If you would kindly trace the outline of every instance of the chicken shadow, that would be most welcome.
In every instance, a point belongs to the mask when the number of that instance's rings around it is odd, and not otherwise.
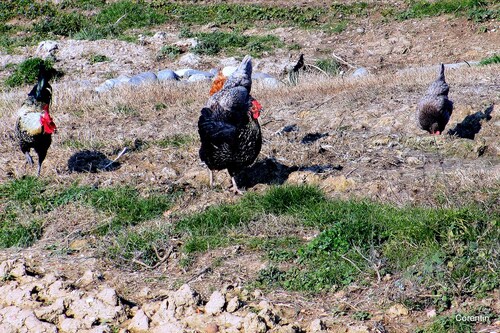
[[[67,164],[69,172],[91,173],[95,173],[99,171],[112,171],[117,170],[120,166],[120,162],[115,162],[109,159],[102,152],[96,151],[84,150],[74,153],[68,160]]]
[[[272,158],[266,158],[255,163],[251,166],[246,168],[234,177],[239,187],[250,188],[258,184],[277,185],[282,185],[288,178],[291,173],[300,169],[296,166],[288,166],[283,164]]]
[[[280,185],[284,184],[292,172],[301,171],[307,171],[315,173],[322,173],[337,170],[341,170],[343,166],[323,165],[299,166],[288,166],[279,162],[274,158],[267,158],[262,160],[258,161],[235,176],[235,180],[239,187],[250,188],[258,184],[276,185]]]
[[[482,126],[481,121],[484,120],[488,121],[492,118],[491,114],[494,108],[494,105],[490,105],[484,112],[479,111],[471,115],[466,116],[461,123],[459,123],[452,129],[448,130],[448,135],[456,136],[460,138],[464,138],[474,140],[476,134],[481,130]]]

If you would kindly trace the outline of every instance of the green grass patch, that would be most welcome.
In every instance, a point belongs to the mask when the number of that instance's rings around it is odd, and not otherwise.
[[[117,104],[112,110],[111,112],[116,115],[125,116],[137,116],[140,114],[136,109],[131,106],[124,104]]]
[[[169,208],[171,204],[171,198],[163,195],[152,194],[147,197],[141,197],[135,189],[128,187],[119,187],[121,188],[101,189],[91,192],[86,201],[90,205],[103,212],[114,215],[113,219],[98,229],[99,235],[104,235],[110,232],[118,230],[125,226],[138,224],[140,222],[154,218],[162,214],[165,210]]]
[[[74,184],[64,189],[51,187],[46,183],[34,177],[25,177],[0,185],[0,204],[3,209],[0,213],[0,246],[28,246],[41,235],[43,220],[43,215],[59,207],[75,202],[92,207],[101,212],[105,213],[109,218],[96,228],[97,234],[103,236],[111,233],[115,233],[128,226],[132,226],[157,217],[170,207],[175,194],[163,194],[152,192],[145,195],[140,194],[136,189],[129,187],[98,188]]]
[[[2,208],[0,211],[0,248],[11,247],[26,247],[31,245],[42,236],[42,223],[35,218],[34,213],[41,212],[47,212],[50,208],[50,201],[46,192],[46,184],[37,178],[33,177],[26,177],[0,185],[0,204]]]
[[[193,35],[198,39],[199,43],[192,51],[197,54],[212,55],[216,55],[222,52],[229,55],[240,55],[248,53],[255,57],[259,57],[265,52],[270,52],[276,48],[284,47],[284,44],[278,37],[270,35],[262,36],[256,36],[244,35],[237,31],[228,32],[216,31],[218,32],[204,33],[197,33]]]
[[[21,247],[29,247],[42,236],[42,226],[40,222],[36,221],[20,223],[16,221],[16,216],[14,212],[10,211],[3,212],[0,212],[0,248]]]
[[[500,55],[496,54],[492,56],[481,60],[480,63],[480,65],[484,66],[486,65],[495,64],[499,64],[500,62]]]
[[[418,329],[417,328],[416,333],[474,333],[474,323],[470,321],[462,321],[456,320],[457,316],[463,316],[466,314],[456,313],[450,315],[444,316],[440,316],[432,322],[433,323],[424,328]]]
[[[35,19],[41,16],[53,13],[55,11],[55,7],[49,2],[44,2],[40,3],[35,1],[29,0],[4,0],[0,2],[0,23],[3,23],[13,18],[18,17],[22,17],[28,19]]]
[[[108,62],[112,60],[108,57],[104,55],[100,54],[96,54],[92,53],[93,54],[88,55],[87,60],[88,58],[89,63],[92,64],[103,62]]]
[[[168,227],[161,227],[159,228],[130,228],[118,233],[117,236],[112,239],[110,245],[107,247],[105,255],[116,262],[130,262],[133,258],[140,260],[144,263],[151,266],[157,263],[159,259],[155,252],[161,251],[166,249],[170,239],[170,235]]]
[[[182,52],[180,48],[176,46],[170,45],[165,45],[167,46],[162,46],[162,48],[157,52],[156,56],[156,60],[159,61],[168,58],[172,60],[173,60],[179,56]]]
[[[292,243],[290,253],[277,251],[273,254],[278,262],[290,261],[293,268],[277,273],[275,267],[263,275],[271,275],[277,284],[287,289],[317,292],[326,289],[347,285],[360,277],[375,276],[374,265],[379,260],[388,261],[379,274],[394,273],[403,273],[410,278],[418,275],[418,281],[424,284],[446,286],[435,289],[436,295],[477,294],[491,290],[499,285],[498,277],[487,267],[499,259],[495,251],[500,235],[498,212],[489,213],[476,207],[466,207],[458,209],[436,209],[417,207],[400,208],[367,201],[327,200],[316,188],[287,186],[273,188],[264,195],[248,194],[238,203],[211,207],[204,212],[184,218],[175,224],[173,233],[184,235],[185,241],[184,252],[191,253],[242,242],[237,236],[239,228],[265,214],[288,215],[295,217],[305,226],[322,230],[318,236],[306,244]],[[254,248],[264,249],[262,240],[252,240],[249,244]]]
[[[5,80],[5,84],[9,87],[15,87],[20,86],[26,84],[32,84],[36,82],[39,72],[39,67],[44,65],[46,69],[50,71],[55,71],[53,68],[53,62],[39,58],[29,58],[16,66],[14,72]]]
[[[50,208],[50,201],[46,193],[46,183],[35,177],[28,176],[0,185],[0,197],[4,199],[0,202],[4,201],[9,204],[8,207],[14,205],[14,204],[29,212],[42,211],[48,211]]]
[[[169,208],[174,196],[152,193],[147,196],[141,196],[137,190],[131,187],[120,187],[97,189],[92,187],[73,185],[54,196],[52,200],[54,206],[61,206],[73,201],[77,201],[92,207],[108,215],[111,219],[97,228],[98,235],[105,235],[111,232],[117,232],[124,227],[132,225],[136,225],[141,222],[154,218],[162,214],[165,210]]]
[[[34,25],[33,30],[35,33],[44,38],[48,36],[56,35],[60,36],[71,37],[89,25],[89,20],[83,15],[79,13],[72,13],[58,12],[52,16],[47,16]]]
[[[417,18],[437,16],[445,14],[450,14],[467,16],[468,18],[477,22],[481,22],[488,19],[498,17],[499,13],[498,10],[492,10],[488,9],[489,4],[494,2],[490,1],[480,0],[452,0],[434,1],[421,0],[417,1],[411,1],[409,8],[397,15],[398,18],[403,20]]]
[[[296,26],[306,28],[322,27],[326,22],[328,23],[340,16],[355,16],[366,15],[368,8],[367,3],[361,2],[350,4],[333,4],[328,7],[311,7],[289,6],[284,7],[272,6],[265,6],[253,4],[221,4],[197,5],[175,3],[165,0],[155,0],[152,4],[166,14],[171,19],[183,24],[194,25],[204,25],[209,23],[213,23],[222,26],[228,26],[239,27],[244,29],[255,26],[256,22],[267,23],[271,22],[280,26]]]
[[[155,142],[156,145],[162,148],[168,148],[173,147],[178,148],[189,145],[190,144],[194,141],[194,139],[191,135],[181,134],[176,134],[174,135],[168,136],[156,141]]]
[[[83,9],[81,10],[93,10],[101,8],[105,6],[106,2],[106,0],[64,0],[61,5],[62,8]]]
[[[335,75],[339,74],[342,68],[340,63],[337,60],[329,58],[325,58],[327,59],[320,59],[315,62],[315,66],[327,74],[331,75]]]
[[[266,254],[268,259],[273,262],[278,263],[285,262],[293,260],[297,258],[297,249],[303,245],[304,241],[297,237],[289,236],[284,237],[258,237],[252,238],[247,242],[247,246],[251,249],[259,251],[264,251]]]

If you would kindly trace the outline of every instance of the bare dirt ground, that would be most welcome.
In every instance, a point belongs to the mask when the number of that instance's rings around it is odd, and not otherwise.
[[[360,78],[334,78],[311,74],[302,76],[296,87],[285,86],[272,90],[256,86],[252,93],[266,109],[261,120],[265,142],[259,160],[286,167],[298,166],[300,171],[279,174],[286,183],[317,183],[332,197],[366,197],[399,205],[416,204],[433,205],[440,196],[452,206],[468,200],[486,201],[488,194],[476,188],[499,188],[500,122],[498,106],[500,102],[500,65],[481,67],[461,67],[446,71],[455,110],[447,128],[452,129],[466,117],[493,105],[492,119],[482,125],[474,140],[445,136],[433,138],[416,127],[415,105],[430,82],[436,78],[436,64],[479,60],[500,52],[499,22],[488,22],[488,33],[478,33],[478,27],[464,19],[445,16],[437,18],[396,22],[360,20],[340,34],[332,35],[293,28],[281,28],[266,32],[280,36],[286,43],[300,43],[307,62],[335,54],[354,66],[365,66],[373,75]],[[189,194],[173,208],[174,214],[197,211],[214,204],[239,200],[222,189],[230,184],[226,172],[217,173],[218,188],[208,188],[206,171],[198,160],[197,118],[207,96],[209,83],[188,85],[154,85],[135,89],[123,88],[98,96],[91,89],[106,79],[110,72],[129,75],[148,70],[180,67],[176,62],[155,60],[155,54],[163,44],[175,41],[174,27],[164,26],[157,29],[173,33],[165,40],[148,39],[144,46],[115,41],[60,41],[57,66],[67,73],[54,87],[53,113],[59,132],[55,136],[42,172],[43,179],[58,185],[69,185],[75,182],[103,186],[130,184],[140,189],[177,187]],[[175,289],[187,281],[207,299],[214,290],[230,283],[243,284],[253,279],[267,262],[257,253],[232,247],[216,250],[200,256],[185,271],[179,264],[180,254],[154,270],[118,266],[100,258],[98,240],[83,235],[105,217],[76,203],[52,211],[44,226],[44,237],[29,249],[0,250],[0,261],[21,257],[38,270],[60,274],[74,282],[88,270],[101,272],[106,284],[112,287],[123,297],[139,304],[145,304],[166,289]],[[361,326],[357,332],[376,332],[376,322],[384,322],[389,332],[410,332],[417,326],[429,320],[425,310],[394,317],[387,315],[387,309],[399,298],[389,277],[376,285],[351,287],[347,290],[312,297],[278,290],[260,297],[279,305],[283,315],[306,328],[314,318],[324,318],[329,331],[341,332]],[[121,169],[93,174],[68,173],[67,160],[78,150],[66,144],[74,139],[89,147],[97,147],[110,158],[138,140],[146,142],[175,134],[190,134],[195,140],[187,146],[162,148],[153,145],[143,150],[133,150],[123,157]],[[16,110],[26,93],[27,87],[0,95],[0,178],[2,182],[35,172],[25,170],[24,159],[14,142],[12,132]],[[279,75],[290,59],[287,51],[279,50],[274,54],[255,60],[255,69]],[[332,315],[338,309],[371,311],[373,318],[361,324],[348,317],[336,317]],[[86,56],[91,52],[103,54],[114,60],[110,63],[87,64]],[[128,105],[139,113],[130,116],[114,112],[116,105]],[[302,144],[301,140],[308,133],[328,134],[311,144]],[[203,58],[199,69],[208,69],[219,65],[218,58]],[[278,134],[286,125],[297,125],[299,131]],[[247,191],[264,191],[268,184],[253,184]],[[149,223],[170,223],[169,213],[165,216]],[[82,80],[90,80],[89,88],[76,89]],[[2,63],[7,63],[18,56],[1,56]],[[311,237],[315,230],[303,230],[304,237]],[[326,169],[323,173],[312,172],[310,167]],[[25,54],[35,54],[35,48],[27,48]],[[155,110],[158,103],[166,105],[165,109]],[[144,287],[148,287],[152,292],[144,297]],[[491,301],[498,306],[498,292]],[[69,255],[63,250],[73,248]]]

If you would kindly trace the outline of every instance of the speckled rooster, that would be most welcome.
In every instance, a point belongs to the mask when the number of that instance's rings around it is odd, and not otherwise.
[[[21,151],[25,154],[28,165],[33,165],[33,160],[29,152],[33,148],[38,156],[38,168],[37,175],[39,176],[41,171],[41,167],[51,143],[51,136],[56,130],[56,126],[51,117],[49,111],[52,95],[52,88],[49,82],[52,75],[41,66],[37,82],[31,91],[21,107],[17,112],[18,117],[15,128],[15,133],[20,145]]]
[[[234,177],[244,168],[252,164],[260,152],[262,144],[262,137],[258,118],[262,109],[261,104],[250,95],[251,89],[252,62],[251,57],[247,55],[233,74],[227,79],[220,73],[214,81],[210,94],[210,98],[201,112],[198,123],[198,127],[201,143],[199,154],[201,159],[209,167],[210,181],[210,186],[213,186],[213,170],[220,170],[227,169],[232,179],[233,190],[237,193],[241,194]]]
[[[425,96],[420,101],[417,106],[417,115],[419,124],[422,129],[427,131],[433,135],[440,135],[444,130],[451,116],[453,109],[453,102],[448,99],[449,87],[445,80],[444,72],[445,68],[443,64],[441,64],[439,76],[429,87]]]

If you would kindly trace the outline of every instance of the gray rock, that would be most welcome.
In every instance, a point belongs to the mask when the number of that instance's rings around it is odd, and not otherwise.
[[[208,314],[216,314],[222,312],[225,302],[225,298],[223,294],[219,291],[215,291],[211,296],[208,302],[205,307],[205,312]]]
[[[172,70],[168,69],[163,69],[165,70],[162,70],[157,73],[157,77],[158,81],[162,82],[169,81],[175,81],[179,80],[179,76]]]
[[[260,80],[268,78],[272,78],[274,77],[266,73],[258,72],[253,72],[252,75],[252,80]]]
[[[107,287],[103,289],[95,296],[99,299],[105,303],[105,304],[115,306],[118,304],[118,298],[115,290],[112,288]]]
[[[182,77],[185,78],[189,78],[192,76],[198,75],[200,76],[202,75],[210,79],[211,78],[214,76],[212,73],[204,71],[190,69],[185,71],[184,70]]]
[[[243,325],[245,333],[263,333],[267,331],[267,327],[265,322],[263,318],[260,317],[256,314],[251,312],[247,314],[247,315],[244,319]]]
[[[191,288],[188,284],[183,284],[185,285],[181,286],[179,290],[172,294],[170,298],[169,299],[171,298],[172,303],[174,303],[175,307],[184,306],[188,306],[197,305],[199,302],[200,298],[198,294],[194,291]]]
[[[231,313],[223,312],[223,313],[216,317],[217,322],[220,326],[224,327],[228,327],[239,330],[242,326],[243,324],[244,318]]]
[[[362,77],[368,75],[369,73],[367,69],[363,67],[359,67],[361,68],[358,68],[353,72],[351,76],[354,77]]]
[[[199,56],[192,53],[187,53],[179,59],[179,64],[186,66],[193,66],[193,67],[198,65],[201,59]]]
[[[195,38],[187,38],[189,39],[180,40],[173,44],[174,45],[178,47],[187,47],[192,48],[196,47],[199,43],[197,39]]]
[[[175,71],[175,74],[180,77],[185,78],[185,77],[189,77],[189,73],[196,70],[194,70],[190,68],[183,68],[185,69],[180,69]]]
[[[272,88],[270,89],[278,88],[281,86],[281,82],[278,80],[272,77],[268,77],[258,81],[259,82],[261,83],[264,88]]]
[[[229,66],[233,66],[237,67],[240,63],[235,57],[232,57],[228,58],[222,59],[221,58],[220,63],[223,67]]]
[[[56,41],[49,40],[40,42],[35,53],[38,57],[39,56],[43,58],[46,58],[50,56],[53,56],[58,49],[58,44]]]
[[[131,77],[128,83],[128,84],[136,86],[138,85],[155,82],[158,80],[156,74],[152,72],[144,72]]]
[[[312,333],[318,333],[323,331],[326,329],[325,325],[321,319],[315,319],[310,323],[309,330]]]
[[[105,92],[117,87],[125,85],[130,81],[130,77],[122,75],[117,78],[111,79],[106,80],[106,81],[95,89],[96,92],[100,93]]]
[[[162,31],[159,31],[154,34],[153,38],[158,39],[166,39],[167,35],[167,33]]]
[[[96,92],[101,93],[106,92],[112,89],[114,86],[115,85],[111,78],[110,80],[107,80],[103,83],[97,87],[95,89]]]
[[[227,77],[231,76],[236,70],[238,68],[235,66],[227,66],[222,69],[222,71],[223,75]]]
[[[230,300],[229,301],[227,305],[227,311],[231,313],[236,311],[240,308],[241,304],[241,303],[236,295],[235,297],[234,297]]]
[[[147,332],[149,328],[149,319],[146,315],[142,309],[140,309],[131,320],[129,325],[128,326],[128,330],[129,330],[134,333],[136,333]]]
[[[188,82],[192,82],[207,81],[211,80],[211,77],[203,74],[193,74],[195,75],[191,75],[188,79]]]

